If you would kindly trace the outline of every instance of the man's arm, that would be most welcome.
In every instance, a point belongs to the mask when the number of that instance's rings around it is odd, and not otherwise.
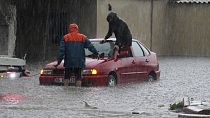
[[[98,55],[98,51],[96,49],[92,44],[89,39],[86,39],[85,42],[85,48],[89,48],[87,49],[92,52],[94,55]]]
[[[105,39],[107,39],[112,35],[113,31],[111,24],[109,22],[109,28],[108,32],[105,37]]]

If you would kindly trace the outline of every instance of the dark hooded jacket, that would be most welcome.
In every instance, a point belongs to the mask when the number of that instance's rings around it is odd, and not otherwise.
[[[107,35],[106,34],[105,39],[108,39],[112,34],[113,33],[115,34],[116,40],[116,45],[121,46],[119,47],[124,46],[131,46],[132,44],[132,36],[130,31],[126,23],[118,17],[116,13],[112,12],[110,12],[107,17],[107,20],[109,24],[109,29]]]
[[[98,53],[94,46],[93,46],[88,38],[84,35],[79,33],[78,28],[79,27],[75,24],[70,24],[69,27],[69,33],[67,34],[61,39],[60,44],[58,57],[57,59],[59,64],[61,62],[64,57],[64,67],[69,68],[84,68],[85,66],[85,48],[89,48],[87,49],[92,52],[96,55],[98,55]]]

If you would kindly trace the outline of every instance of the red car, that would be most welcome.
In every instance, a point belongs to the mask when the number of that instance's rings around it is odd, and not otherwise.
[[[152,52],[141,43],[137,40],[133,39],[132,43],[132,47],[128,50],[122,51],[121,50],[117,57],[113,52],[114,44],[116,40],[115,38],[111,38],[105,43],[101,44],[100,41],[103,39],[89,39],[92,43],[99,52],[100,56],[99,57],[94,57],[91,52],[87,50],[85,51],[86,55],[86,67],[83,69],[82,74],[83,78],[82,83],[83,86],[114,86],[118,84],[145,81],[151,81],[158,80],[160,77],[159,62],[157,58],[156,53]],[[63,62],[56,68],[53,66],[57,63],[56,61],[46,65],[41,71],[39,80],[41,85],[58,84],[62,84],[64,75],[64,71]],[[75,78],[73,75],[70,79],[70,85],[75,83]]]

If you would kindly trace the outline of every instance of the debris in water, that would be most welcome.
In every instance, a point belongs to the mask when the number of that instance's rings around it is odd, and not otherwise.
[[[132,114],[141,114],[138,112],[132,112]]]
[[[86,101],[82,101],[85,103],[85,107],[93,109],[97,109],[99,108],[89,105]]]

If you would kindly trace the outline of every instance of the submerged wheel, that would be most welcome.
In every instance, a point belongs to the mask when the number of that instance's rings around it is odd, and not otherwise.
[[[151,82],[155,81],[156,79],[155,74],[152,74],[152,73],[148,75],[148,81]]]
[[[114,75],[109,75],[108,78],[108,86],[113,87],[114,85],[115,87],[117,83],[116,78]]]

